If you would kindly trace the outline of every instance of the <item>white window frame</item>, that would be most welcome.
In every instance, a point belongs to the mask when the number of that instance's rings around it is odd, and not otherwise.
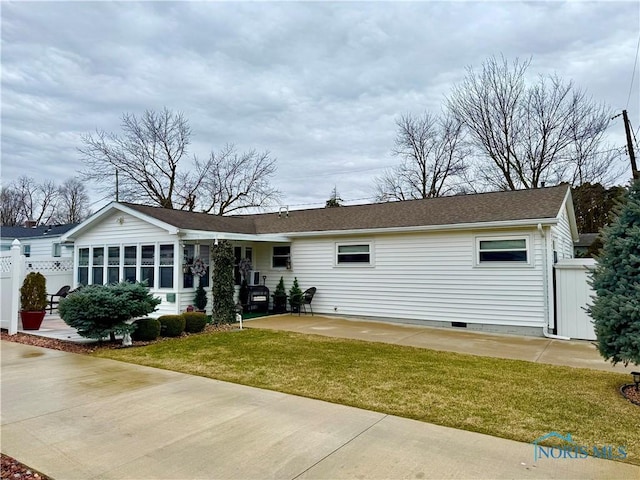
[[[370,268],[375,266],[375,255],[374,242],[372,241],[367,240],[363,241],[335,242],[334,249],[334,266],[341,268]],[[339,248],[345,246],[359,246],[365,244],[368,248],[369,262],[347,262],[339,263]]]
[[[61,257],[62,255],[62,247],[61,243],[55,242],[56,243],[52,243],[52,257]]]
[[[31,245],[29,244],[22,244],[22,254],[26,257],[30,257],[31,255]]]
[[[481,268],[512,268],[533,267],[533,254],[531,246],[531,236],[528,234],[516,234],[512,235],[490,236],[475,236],[474,266]],[[508,241],[510,240],[524,240],[525,242],[526,261],[480,261],[480,255],[481,251],[480,246],[481,241]],[[515,250],[522,251],[519,249],[513,249]]]

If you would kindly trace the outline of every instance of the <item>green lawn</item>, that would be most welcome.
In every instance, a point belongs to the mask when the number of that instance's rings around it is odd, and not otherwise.
[[[385,344],[274,331],[246,329],[242,331],[207,334],[168,340],[144,347],[96,351],[97,356],[188,373],[362,408],[466,430],[527,442],[551,431],[571,433],[577,444],[626,446],[630,463],[640,464],[640,409],[621,397],[618,388],[630,379],[622,374],[460,354]]]

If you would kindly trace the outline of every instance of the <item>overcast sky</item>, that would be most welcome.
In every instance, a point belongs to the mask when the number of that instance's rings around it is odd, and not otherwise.
[[[164,106],[184,113],[194,131],[189,153],[204,157],[230,142],[242,149],[269,150],[277,160],[278,172],[274,183],[283,193],[283,204],[295,208],[324,205],[335,185],[342,199],[365,204],[373,195],[374,178],[398,160],[391,156],[397,115],[408,112],[439,111],[453,84],[462,80],[467,66],[479,67],[491,54],[533,59],[529,75],[557,72],[615,110],[628,109],[634,130],[640,127],[639,66],[631,85],[640,31],[640,2],[448,2],[376,3],[130,2],[1,2],[2,23],[2,181],[3,185],[24,174],[39,180],[52,179],[60,183],[83,168],[78,152],[81,134],[96,130],[119,131],[122,112],[140,114],[146,109],[161,110]],[[623,123],[619,117],[608,130],[615,147],[625,143]],[[107,202],[88,184],[95,210]]]

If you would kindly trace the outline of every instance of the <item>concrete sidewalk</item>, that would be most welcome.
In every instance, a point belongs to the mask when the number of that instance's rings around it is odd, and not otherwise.
[[[540,337],[497,334],[403,324],[357,320],[317,315],[295,315],[288,314],[256,318],[245,322],[246,327],[278,330],[387,343],[491,357],[524,360],[534,362],[611,371],[621,373],[629,373],[635,369],[632,365],[625,367],[621,364],[614,366],[602,358],[593,344],[588,341],[567,341]]]
[[[546,459],[533,464],[533,445],[434,425],[364,410],[167,371],[2,341],[2,451],[57,479],[177,479],[420,478],[640,478],[640,467],[601,459],[559,460]]]

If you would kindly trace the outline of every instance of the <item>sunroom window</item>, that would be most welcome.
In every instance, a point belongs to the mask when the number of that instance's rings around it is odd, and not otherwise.
[[[119,282],[120,256],[120,247],[116,246],[108,247],[107,272],[107,283],[111,284]]]
[[[137,256],[137,246],[124,246],[124,266],[123,270],[124,280],[128,282],[136,282]]]
[[[93,270],[92,283],[95,284],[100,285],[104,283],[104,247],[93,247]]]
[[[89,263],[89,248],[79,248],[78,253],[78,285],[88,285],[88,281],[89,273],[88,275]]]
[[[153,289],[155,285],[154,282],[155,256],[155,245],[143,245],[141,248],[141,281],[146,281],[148,286]]]
[[[160,273],[160,288],[173,288],[174,266],[174,245],[170,244],[165,245],[160,245]]]

